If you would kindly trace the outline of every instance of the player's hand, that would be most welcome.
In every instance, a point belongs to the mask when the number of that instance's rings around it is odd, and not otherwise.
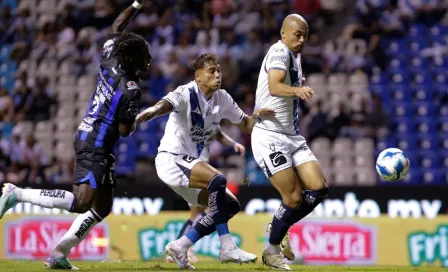
[[[296,96],[303,100],[307,101],[307,102],[313,97],[315,93],[313,89],[309,87],[305,86],[304,87],[300,87],[296,88]]]
[[[234,147],[234,151],[240,154],[242,157],[245,156],[246,152],[246,150],[244,146],[238,143],[235,143]]]
[[[275,116],[276,113],[274,109],[266,108],[261,108],[257,110],[252,115],[257,118],[262,118],[266,117]]]

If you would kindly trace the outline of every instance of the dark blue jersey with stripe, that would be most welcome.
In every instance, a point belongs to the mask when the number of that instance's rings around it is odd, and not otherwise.
[[[78,128],[75,140],[84,142],[83,148],[90,149],[99,149],[111,153],[115,144],[119,138],[119,124],[133,124],[138,113],[138,107],[141,96],[141,91],[138,83],[140,79],[133,73],[128,73],[120,68],[116,54],[115,46],[119,37],[117,36],[109,40],[104,45],[97,81],[97,85],[86,113],[85,117]]]

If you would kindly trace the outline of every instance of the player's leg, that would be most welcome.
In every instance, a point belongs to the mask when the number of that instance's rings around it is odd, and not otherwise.
[[[295,170],[301,182],[303,189],[303,197],[304,201],[296,213],[295,222],[297,222],[305,217],[309,214],[327,197],[329,192],[329,188],[324,177],[320,164],[315,160],[313,160],[308,162],[301,164],[295,167]]]
[[[206,215],[205,211],[205,207],[204,207],[193,205],[189,203],[190,212],[190,216],[184,223],[184,224],[179,232],[177,239],[179,239],[183,236],[190,230],[193,225],[197,223],[200,219],[201,218]],[[194,253],[192,246],[188,251],[188,259],[190,263],[196,263],[198,260]],[[171,256],[167,256],[165,260],[169,263],[173,263],[174,261]]]
[[[295,150],[291,155],[293,162],[294,168],[301,183],[303,190],[302,192],[304,201],[298,210],[295,217],[295,222],[299,221],[312,212],[314,208],[318,205],[327,197],[329,190],[320,165],[315,156],[308,146],[304,137],[299,135],[291,137],[290,142],[291,147],[290,148]]]
[[[95,198],[97,190],[96,191],[98,177],[96,173],[103,172],[105,167],[102,160],[93,160],[91,153],[77,155],[75,172],[76,178],[76,184],[80,185],[73,193],[68,191],[56,189],[51,190],[47,189],[23,189],[9,183],[4,184],[2,191],[3,193],[0,199],[0,218],[11,208],[19,202],[25,202],[47,208],[57,208],[76,213],[83,213],[89,210]]]
[[[92,174],[96,180],[100,180],[102,181],[94,186],[97,187],[95,197],[89,210],[84,213],[78,215],[75,219],[70,228],[61,239],[58,244],[52,252],[50,256],[46,259],[45,266],[52,269],[73,269],[73,267],[70,263],[67,258],[72,248],[80,244],[87,236],[91,229],[109,215],[112,210],[113,202],[113,190],[116,186],[116,181],[114,165],[115,165],[115,160],[113,156],[109,155],[104,162],[104,167],[94,167]],[[81,190],[87,186],[92,188],[86,184],[75,184],[73,187],[73,191],[75,195],[82,195]]]

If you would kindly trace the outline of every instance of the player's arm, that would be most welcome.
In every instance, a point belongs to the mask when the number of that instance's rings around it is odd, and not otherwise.
[[[133,4],[120,13],[113,23],[111,29],[111,33],[119,33],[123,32],[132,18],[138,11],[142,6],[144,0],[135,0]]]
[[[239,130],[243,131],[245,133],[249,134],[252,132],[253,128],[257,122],[259,122],[264,118],[271,116],[275,116],[275,110],[273,109],[266,108],[262,108],[257,110],[250,116],[245,116],[242,121],[236,125],[241,129]]]
[[[118,114],[119,119],[119,132],[120,136],[124,137],[128,137],[135,129],[134,123],[139,109],[139,104],[141,96],[141,92],[139,89],[134,91],[127,91],[120,99],[120,106]]]
[[[225,133],[220,129],[218,129],[218,130],[213,136],[213,138],[221,144],[225,146],[232,147],[235,151],[236,152],[241,154],[241,156],[244,156],[246,152],[246,151],[245,147],[233,139],[228,135]]]
[[[172,104],[163,98],[162,100],[158,101],[154,106],[150,107],[139,114],[137,116],[136,120],[135,125],[138,125],[144,122],[150,121],[155,118],[166,114],[172,112],[174,108]]]
[[[279,69],[270,69],[268,72],[268,83],[269,91],[272,96],[287,97],[298,97],[308,102],[314,94],[314,90],[307,86],[301,87],[293,87],[283,83],[287,75],[286,71]]]

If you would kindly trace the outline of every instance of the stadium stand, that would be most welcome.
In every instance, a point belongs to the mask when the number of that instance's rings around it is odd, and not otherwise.
[[[176,1],[148,1],[129,29],[143,35],[150,43],[154,59],[152,77],[145,83],[147,87],[142,107],[151,105],[176,86],[189,81],[191,77],[188,67],[189,61],[203,51],[218,54],[222,60],[224,86],[246,112],[252,112],[256,82],[262,57],[270,44],[278,39],[281,20],[292,11],[304,15],[311,27],[309,42],[303,54],[306,82],[318,93],[309,105],[302,104],[301,130],[310,141],[310,145],[323,166],[329,183],[335,185],[371,186],[383,184],[376,175],[374,165],[375,157],[386,147],[396,146],[408,152],[412,166],[406,181],[411,184],[447,183],[448,179],[448,27],[445,16],[447,1],[438,0],[430,11],[421,9],[423,1],[377,0],[339,1],[319,0],[275,0],[253,1],[246,0]],[[84,114],[94,88],[101,47],[107,37],[108,28],[118,12],[132,1],[80,0],[3,0],[0,5],[0,148],[0,182],[7,180],[18,183],[72,182],[74,132]],[[121,140],[116,149],[118,175],[138,175],[142,167],[152,163],[167,119],[163,117],[151,123],[140,126],[131,138]],[[211,145],[212,163],[238,179],[248,175],[254,185],[269,184],[249,151],[243,164],[230,150]],[[329,39],[326,30],[335,24],[342,10],[353,10],[351,23],[339,27],[339,38]],[[250,136],[232,135],[245,144],[250,151]],[[234,133],[231,126],[225,122],[224,130]],[[144,178],[139,182],[152,182],[157,179]]]

